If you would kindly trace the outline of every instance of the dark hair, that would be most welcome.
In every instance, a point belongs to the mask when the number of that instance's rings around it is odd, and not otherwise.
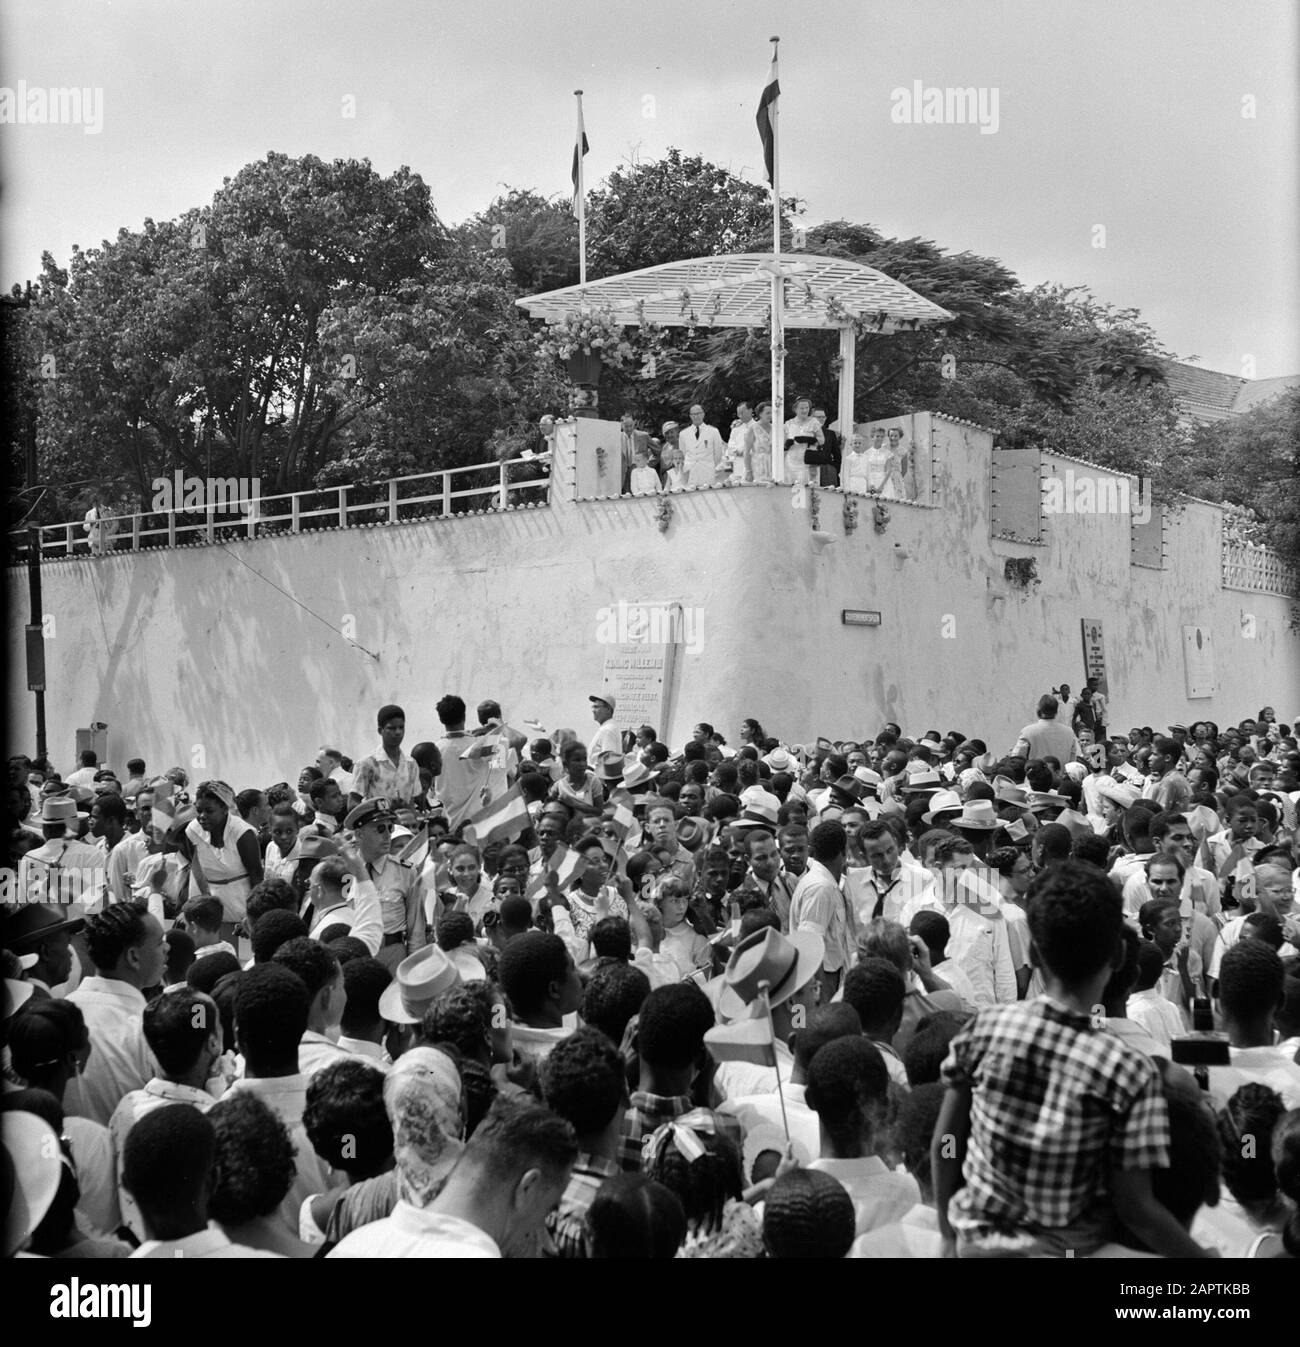
[[[843,985],[843,1001],[857,1011],[865,1034],[882,1033],[893,1025],[901,1011],[906,992],[906,985],[902,976],[892,962],[879,958],[869,958],[860,962],[847,973]]]
[[[442,950],[448,951],[474,942],[474,922],[467,912],[451,911],[440,917],[435,928],[435,942]]]
[[[599,965],[586,983],[579,1013],[583,1022],[601,1031],[616,1045],[621,1044],[628,1022],[640,1012],[651,991],[649,980],[641,970],[624,961]]]
[[[194,1068],[206,1042],[214,1031],[219,1031],[217,1009],[210,997],[188,987],[164,992],[152,1000],[143,1010],[143,1033],[164,1077],[175,1079]]]
[[[331,786],[337,784],[332,777],[324,777],[313,782],[309,789],[309,797],[313,805],[318,809],[328,793]]]
[[[742,940],[764,928],[781,930],[781,922],[777,913],[765,905],[760,894],[753,895],[758,901],[755,905],[742,913],[738,935],[738,939]]]
[[[587,1211],[586,1224],[589,1257],[593,1258],[640,1259],[671,1259],[677,1254],[686,1235],[686,1218],[680,1199],[670,1189],[640,1173],[622,1173],[607,1179],[598,1190]]]
[[[209,896],[200,896],[187,900],[182,909],[182,915],[187,923],[206,931],[218,931],[223,921],[223,908],[219,899]]]
[[[250,927],[255,926],[261,916],[272,910],[282,910],[296,915],[300,905],[299,895],[288,881],[278,876],[266,876],[252,889],[246,902],[246,916]]]
[[[1110,844],[1105,836],[1091,834],[1077,836],[1072,842],[1071,855],[1076,861],[1093,865],[1105,870]]]
[[[710,1234],[721,1227],[725,1202],[739,1199],[744,1191],[741,1156],[735,1144],[721,1132],[709,1133],[695,1132],[696,1136],[705,1153],[688,1160],[671,1140],[661,1146],[653,1160],[645,1164],[645,1171],[650,1178],[662,1184],[676,1194],[681,1201],[688,1226]]]
[[[668,985],[652,990],[642,1005],[637,1033],[639,1054],[653,1066],[669,1069],[683,1069],[697,1061],[704,1048],[704,1036],[715,1023],[714,1008],[702,990],[693,983],[683,982]]]
[[[482,1169],[488,1177],[513,1184],[523,1172],[536,1167],[553,1175],[560,1175],[572,1166],[578,1154],[575,1135],[570,1124],[544,1107],[499,1095],[493,1102],[482,1122],[467,1143],[461,1162]]]
[[[192,1105],[178,1103],[147,1112],[130,1129],[124,1145],[121,1184],[143,1209],[171,1209],[198,1204],[212,1172],[216,1149],[216,1129],[208,1117]]]
[[[774,1182],[764,1199],[763,1242],[771,1258],[845,1258],[856,1238],[856,1214],[853,1201],[844,1185],[832,1175],[819,1171],[801,1168],[784,1174]]]
[[[932,1082],[912,1086],[900,1099],[893,1129],[894,1136],[906,1168],[917,1180],[924,1194],[929,1191],[931,1184],[931,1144],[946,1093],[946,1085]]]
[[[1135,990],[1146,991],[1154,987],[1159,980],[1164,968],[1164,956],[1153,942],[1144,939],[1139,941],[1136,953],[1136,971]]]
[[[1069,984],[1077,984],[1108,966],[1114,960],[1124,921],[1120,896],[1106,874],[1091,866],[1073,861],[1065,861],[1045,868],[1036,875],[1028,891],[1027,914],[1030,933],[1047,969]]]
[[[816,825],[810,834],[809,845],[811,858],[824,864],[845,853],[847,846],[847,835],[841,823],[833,819]]]
[[[274,908],[263,913],[253,924],[250,942],[255,964],[267,963],[273,958],[281,946],[294,939],[308,937],[307,927],[303,921],[293,913],[281,908]]]
[[[139,758],[132,758],[127,761],[126,766],[127,772],[136,775],[143,776],[146,766],[145,760]]]
[[[456,986],[436,996],[425,1012],[421,1024],[421,1041],[427,1045],[450,1044],[465,1058],[477,1058],[483,1053],[491,1035],[491,1007],[476,991],[464,986]]]
[[[618,1049],[604,1033],[593,1027],[583,1027],[554,1046],[541,1065],[540,1082],[543,1100],[552,1111],[569,1122],[579,1138],[599,1133],[621,1112],[625,1091],[624,1063]]]
[[[1033,843],[1037,849],[1040,860],[1044,865],[1062,862],[1070,859],[1073,845],[1073,836],[1065,826],[1057,823],[1046,823],[1039,826],[1033,834]]]
[[[97,970],[115,970],[127,951],[141,945],[147,937],[147,910],[132,903],[112,903],[101,912],[86,919],[85,936],[87,951]]]
[[[849,1149],[855,1143],[864,1121],[875,1127],[882,1121],[888,1104],[888,1072],[879,1049],[865,1038],[838,1038],[822,1048],[810,1062],[805,1098],[808,1106],[815,1111],[824,1130],[839,1150]]]
[[[334,923],[323,930],[319,937],[321,943],[334,953],[342,967],[351,962],[370,959],[369,949],[365,943],[350,934],[352,928],[345,923]]]
[[[1218,1130],[1223,1153],[1223,1178],[1233,1198],[1243,1204],[1271,1201],[1277,1196],[1278,1184],[1272,1156],[1272,1137],[1277,1124],[1287,1112],[1285,1103],[1275,1091],[1260,1082],[1249,1082],[1240,1086],[1217,1115]]]
[[[339,974],[340,966],[337,956],[326,946],[304,935],[287,941],[278,948],[273,957],[274,961],[288,968],[301,978],[308,989],[309,997],[313,999]]]
[[[858,1012],[850,1005],[843,1002],[835,1002],[817,1008],[809,1015],[805,1026],[794,1033],[793,1046],[796,1063],[805,1074],[812,1059],[823,1046],[840,1038],[862,1036],[862,1025]]]
[[[392,974],[386,966],[367,954],[342,962],[345,1003],[341,1024],[345,1028],[360,1028],[374,1023],[380,1019],[379,1002],[381,996],[392,980]]]
[[[1178,912],[1180,905],[1178,898],[1166,897],[1148,899],[1141,904],[1138,914],[1138,925],[1143,936],[1149,938],[1166,913],[1171,909]]]
[[[273,962],[264,962],[242,972],[234,995],[234,1011],[239,1045],[245,1056],[266,1054],[285,1055],[295,1051],[307,1027],[310,997],[306,986],[300,977],[288,968]]]
[[[120,795],[110,791],[100,794],[95,798],[93,806],[98,812],[101,820],[111,820],[121,825],[125,824],[127,816],[126,804]]]
[[[347,1173],[354,1182],[382,1173],[393,1153],[393,1133],[384,1102],[384,1071],[358,1058],[342,1058],[318,1070],[308,1082],[302,1123],[314,1150],[327,1165]]]
[[[593,954],[599,957],[609,957],[625,962],[631,959],[632,951],[632,938],[630,924],[622,917],[607,917],[594,924],[589,933],[589,939]]]
[[[287,1127],[263,1099],[248,1091],[235,1091],[214,1104],[207,1114],[215,1133],[215,1177],[209,1200],[209,1215],[223,1225],[237,1226],[274,1212],[290,1191],[296,1176],[295,1148]]]
[[[503,928],[520,932],[528,930],[532,923],[532,908],[530,900],[522,897],[510,897],[502,900],[498,909],[500,924]]]
[[[1274,1011],[1283,997],[1285,971],[1278,953],[1261,940],[1238,940],[1222,957],[1219,978],[1219,999],[1224,1012],[1240,1018],[1259,1017]]]
[[[1114,969],[1102,995],[1102,1004],[1108,1006],[1116,1002],[1123,1003],[1136,984],[1138,976],[1138,953],[1141,939],[1129,924],[1125,923],[1122,933],[1124,948],[1124,955],[1122,963]]]
[[[242,969],[237,956],[227,951],[222,950],[196,959],[188,971],[186,977],[187,984],[195,991],[211,995],[218,982],[229,973],[237,973]]]
[[[462,698],[454,694],[446,694],[435,704],[435,711],[444,727],[450,727],[463,724],[466,718],[466,704]]]
[[[78,1005],[65,999],[42,998],[30,999],[14,1016],[9,1027],[8,1045],[14,1071],[33,1087],[40,1089],[51,1083],[69,1056],[81,1048],[86,1032],[84,1017]]]
[[[536,1013],[546,1001],[550,985],[565,979],[569,962],[568,950],[560,937],[538,931],[527,931],[511,940],[500,955],[499,974],[502,986],[516,1012],[523,1015]]]
[[[938,1012],[925,1018],[915,1031],[901,1054],[909,1085],[913,1087],[940,1082],[941,1068],[948,1053],[950,1043],[963,1026],[961,1017],[952,1012]]]
[[[1152,1171],[1151,1179],[1152,1195],[1181,1225],[1188,1226],[1200,1206],[1218,1204],[1222,1151],[1214,1115],[1197,1094],[1181,1089],[1170,1089],[1166,1083],[1164,1095],[1169,1117],[1169,1167]]]

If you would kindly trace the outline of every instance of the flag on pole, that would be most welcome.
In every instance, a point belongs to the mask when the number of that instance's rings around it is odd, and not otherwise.
[[[620,787],[610,794],[610,802],[614,807],[614,815],[606,822],[616,833],[619,840],[629,847],[635,849],[641,841],[641,829],[635,818],[631,794]]]
[[[398,853],[396,859],[401,862],[407,864],[417,870],[422,870],[429,853],[429,837],[427,824],[409,839]]]
[[[753,1018],[738,1021],[708,1030],[703,1038],[706,1046],[716,1062],[737,1061],[774,1068],[777,1064],[772,1020],[756,1004]]]
[[[581,214],[581,203],[583,194],[581,184],[581,160],[590,150],[585,132],[581,102],[579,100],[577,130],[573,154],[571,175],[573,187],[572,212],[577,219]]]
[[[170,828],[175,814],[175,808],[173,800],[174,785],[169,781],[163,781],[152,787],[154,798],[151,813],[151,823],[154,828],[164,832]]]
[[[756,118],[758,129],[763,146],[766,173],[769,184],[775,184],[774,169],[775,137],[774,117],[776,109],[776,102],[780,92],[778,77],[778,65],[776,51],[774,50],[768,81],[761,95]]]
[[[507,841],[524,831],[531,824],[520,786],[516,784],[473,816],[464,829],[466,840],[481,848],[495,841]]]
[[[542,871],[530,881],[525,894],[531,901],[546,888],[546,879],[549,874],[554,874],[556,887],[562,889],[578,875],[583,863],[580,853],[567,847],[562,843],[558,843],[547,862],[543,863]]]

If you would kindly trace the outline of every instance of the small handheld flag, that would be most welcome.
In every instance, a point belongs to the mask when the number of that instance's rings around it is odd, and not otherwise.
[[[496,841],[507,841],[524,831],[531,824],[520,786],[516,783],[472,817],[464,830],[466,840],[480,848]]]

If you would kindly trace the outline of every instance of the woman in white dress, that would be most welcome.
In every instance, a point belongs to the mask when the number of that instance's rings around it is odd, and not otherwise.
[[[821,425],[811,415],[811,401],[806,398],[798,398],[795,404],[795,416],[785,422],[785,483],[790,484],[809,483],[810,471],[805,462],[805,454],[810,447],[823,447],[825,438]]]
[[[223,909],[222,939],[230,939],[244,918],[250,890],[263,879],[263,867],[256,829],[239,817],[232,788],[223,781],[201,782],[195,791],[194,804],[195,818],[187,825],[182,836],[181,851],[192,864],[190,896],[209,894],[220,899]]]

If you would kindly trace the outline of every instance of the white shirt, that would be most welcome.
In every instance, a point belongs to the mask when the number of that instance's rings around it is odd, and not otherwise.
[[[697,427],[692,424],[680,430],[678,446],[684,457],[683,468],[686,485],[692,487],[711,485],[716,481],[718,467],[725,453],[725,445],[717,428],[710,425],[701,425]]]
[[[1131,993],[1126,1004],[1127,1018],[1141,1027],[1164,1049],[1167,1055],[1173,1037],[1181,1036],[1187,1031],[1181,1010],[1153,987],[1144,991]]]
[[[479,1228],[461,1219],[419,1208],[399,1199],[390,1216],[365,1225],[345,1236],[326,1257],[333,1258],[501,1258],[502,1254],[494,1240]]]
[[[971,980],[959,965],[952,958],[946,958],[937,965],[933,965],[932,972],[949,986],[951,990],[957,993],[968,1006],[974,1007],[976,1003],[975,988]]]
[[[391,1062],[383,1046],[370,1040],[352,1038],[341,1034],[338,1041],[338,1046],[351,1056],[362,1058],[385,1071],[390,1068]]]
[[[775,1102],[778,1073],[783,1089],[793,1073],[794,1055],[785,1044],[778,1039],[774,1043],[777,1063],[775,1068],[755,1063],[731,1060],[719,1063],[715,1069],[714,1086],[721,1100],[726,1101],[750,1096],[770,1094]]]
[[[1227,951],[1240,940],[1245,922],[1245,914],[1228,921],[1219,933],[1215,944],[1207,975],[1214,980],[1219,977],[1222,958]],[[1280,957],[1284,959],[1295,957],[1297,950],[1285,941],[1278,951]]]
[[[70,1116],[65,1119],[65,1132],[71,1145],[80,1194],[76,1210],[95,1233],[111,1237],[122,1221],[118,1198],[117,1170],[113,1140],[108,1128],[85,1118]]]
[[[942,1237],[939,1231],[937,1212],[933,1208],[918,1204],[896,1221],[872,1230],[857,1239],[849,1252],[849,1258],[940,1258],[942,1249]]]
[[[808,1168],[830,1174],[845,1187],[854,1203],[859,1236],[894,1221],[899,1220],[921,1201],[919,1186],[912,1175],[890,1171],[878,1156],[870,1156],[856,1159],[842,1160],[820,1158],[811,1162]]]
[[[141,991],[118,979],[89,976],[66,998],[81,1009],[93,1048],[82,1075],[70,1082],[65,1095],[65,1112],[88,1118],[107,1126],[120,1100],[131,1091],[142,1089],[158,1072],[156,1061],[144,1038],[142,1016],[146,1003]]]
[[[359,881],[353,878],[348,901],[341,905],[323,909],[319,914],[314,915],[310,935],[315,939],[332,924],[350,924],[350,935],[365,944],[371,957],[375,956],[382,944],[383,932],[383,916],[381,899],[375,884],[368,877]]]
[[[280,1216],[289,1232],[296,1235],[300,1210],[305,1199],[327,1191],[332,1186],[329,1169],[316,1154],[302,1124],[308,1075],[300,1073],[292,1076],[267,1078],[253,1078],[242,1076],[231,1084],[228,1095],[243,1091],[256,1094],[277,1114],[288,1129],[295,1148],[296,1178],[279,1209]]]
[[[588,761],[592,771],[598,771],[601,761],[601,754],[614,753],[622,755],[622,735],[616,724],[615,720],[611,718],[598,726],[588,746]]]
[[[309,1078],[325,1067],[338,1061],[348,1059],[352,1054],[337,1042],[315,1031],[307,1030],[300,1041],[298,1058],[300,1073]]]
[[[1231,1066],[1208,1068],[1209,1092],[1217,1108],[1223,1108],[1241,1085],[1251,1082],[1263,1083],[1279,1094],[1288,1110],[1300,1108],[1300,1065],[1274,1045],[1248,1048],[1230,1047]]]
[[[791,1140],[803,1149],[807,1156],[814,1157],[820,1153],[820,1124],[818,1116],[806,1103],[806,1085],[790,1083],[783,1075],[782,1092]],[[781,1100],[774,1089],[747,1095],[737,1095],[727,1098],[719,1107],[718,1111],[736,1118],[746,1134],[761,1125],[771,1125],[783,1130]]]
[[[167,1241],[147,1240],[128,1256],[138,1259],[261,1258],[281,1258],[285,1255],[235,1244],[218,1228],[211,1225],[208,1229],[180,1239]]]

